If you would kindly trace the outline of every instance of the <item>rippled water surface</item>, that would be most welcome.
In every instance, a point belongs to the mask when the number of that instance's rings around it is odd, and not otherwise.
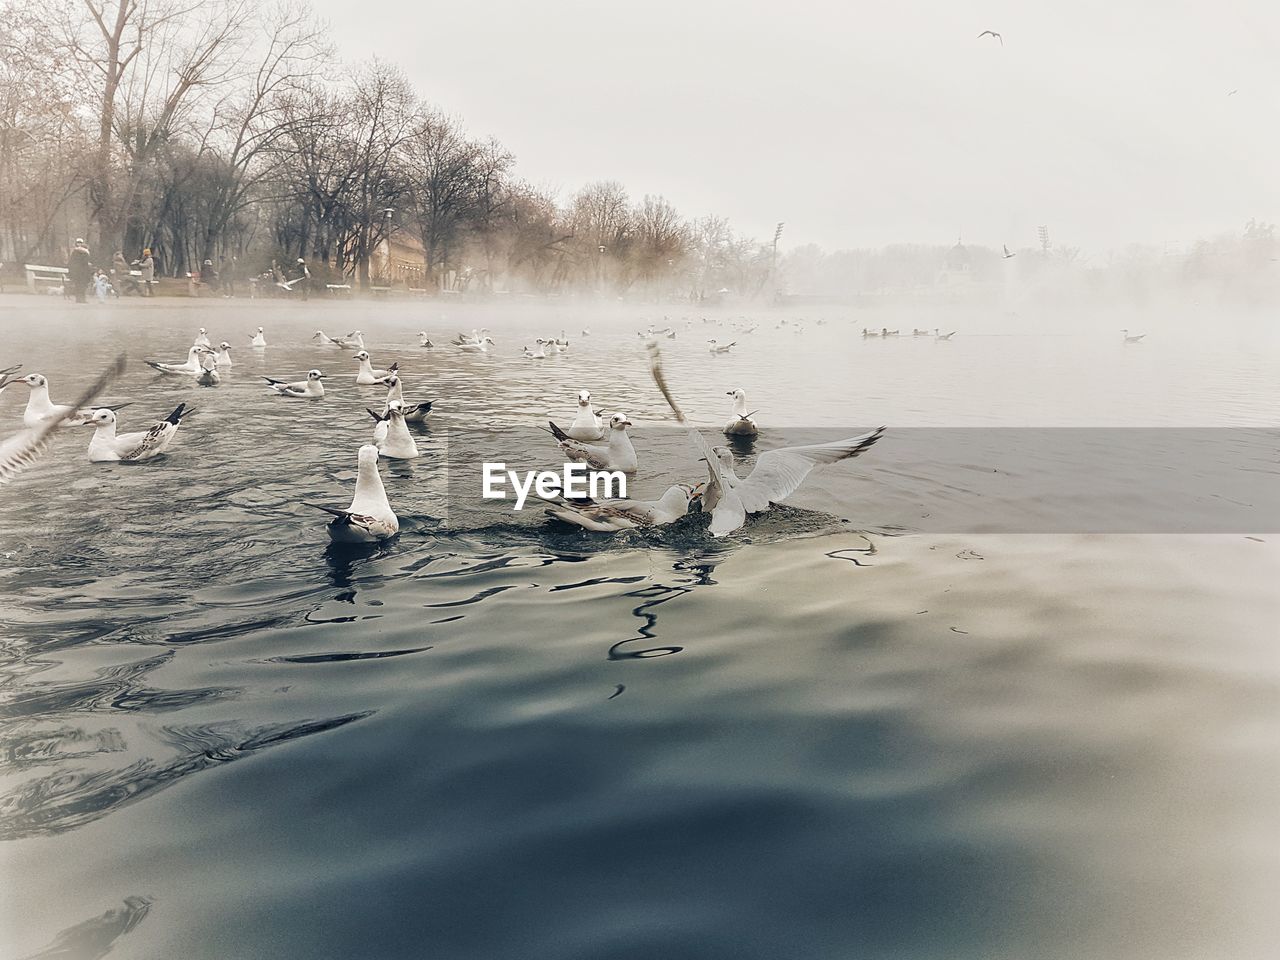
[[[909,475],[890,464],[895,429],[1029,426],[1274,427],[1280,392],[1280,338],[1250,317],[1093,314],[1023,317],[958,310],[838,311],[759,315],[755,333],[670,312],[678,337],[662,344],[668,376],[690,418],[712,428],[727,416],[727,389],[759,397],[762,450],[783,431],[890,425],[884,450],[815,476],[791,502],[725,541],[713,541],[696,515],[661,533],[593,536],[466,496],[476,451],[515,430],[525,467],[556,462],[545,419],[570,420],[578,388],[631,417],[642,466],[634,490],[646,496],[700,471],[650,380],[638,328],[663,321],[659,310],[460,306],[378,303],[127,302],[79,307],[13,296],[0,299],[1,365],[21,361],[65,401],[122,349],[129,371],[109,389],[129,429],[186,402],[195,407],[167,456],[139,466],[86,463],[87,430],[66,428],[47,459],[1,491],[0,834],[5,956],[55,958],[763,958],[1271,958],[1280,878],[1280,609],[1277,537],[945,532],[876,511],[906,484],[919,515],[977,482],[916,455]],[[338,334],[359,326],[377,363],[401,360],[408,399],[437,399],[419,461],[381,466],[403,529],[397,540],[366,552],[335,551],[308,500],[345,505],[382,390],[354,387],[349,353],[310,344],[316,327]],[[199,325],[236,346],[234,371],[215,389],[154,375],[141,359],[180,360]],[[269,397],[258,375],[298,377],[313,366],[333,375],[322,403]],[[455,330],[488,326],[499,346],[487,357],[417,347],[420,328],[442,345]],[[862,340],[862,327],[960,327],[955,340]],[[571,352],[542,362],[520,359],[520,344],[567,330]],[[0,396],[2,434],[18,424],[27,389],[19,383]],[[708,355],[708,336],[740,341],[728,358]],[[1123,326],[1153,331],[1137,349],[1118,342]],[[261,323],[272,346],[250,351],[246,333]]]

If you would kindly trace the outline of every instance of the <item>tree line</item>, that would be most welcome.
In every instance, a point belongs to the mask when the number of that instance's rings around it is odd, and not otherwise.
[[[45,0],[0,0],[0,252],[0,262],[62,261],[73,237],[87,236],[100,263],[121,249],[130,259],[149,246],[168,276],[197,270],[205,260],[249,274],[303,257],[314,270],[364,285],[398,279],[413,285],[544,293],[585,290],[603,294],[696,298],[724,289],[748,296],[765,292],[775,267],[772,248],[735,234],[720,217],[686,218],[661,196],[631,197],[617,181],[595,182],[564,198],[520,178],[513,154],[495,139],[471,136],[460,121],[419,94],[396,66],[380,61],[340,67],[323,26],[300,0]],[[377,250],[392,235],[420,247],[421,275]]]

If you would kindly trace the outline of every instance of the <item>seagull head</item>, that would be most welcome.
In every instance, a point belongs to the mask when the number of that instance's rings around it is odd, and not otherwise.
[[[98,408],[93,410],[90,416],[84,422],[84,426],[98,427],[116,423],[117,419],[115,412],[109,408]]]
[[[318,381],[324,379],[325,375],[318,369],[313,369],[308,371],[307,376],[307,381]]]
[[[231,346],[228,342],[222,341],[219,346],[222,351],[226,352],[230,352]]]
[[[734,465],[734,460],[732,452],[726,446],[715,446],[713,450],[722,466],[732,469]]]
[[[324,331],[316,330],[311,339],[319,339],[325,336],[323,332]]]
[[[33,389],[47,386],[47,380],[42,374],[30,374],[19,379],[22,382]]]
[[[610,424],[612,429],[625,431],[626,428],[633,425],[624,413],[616,413],[610,419]]]
[[[389,390],[394,389],[399,383],[399,377],[393,373],[393,374],[386,378],[385,383]]]
[[[379,457],[378,448],[372,444],[366,444],[359,447],[358,458],[358,463],[360,467],[371,467],[376,470]]]
[[[590,393],[586,390],[580,390],[578,396],[578,403],[580,407],[585,407],[590,405]]]
[[[361,350],[351,358],[357,361],[366,361],[370,359],[370,355],[365,351]]]
[[[741,388],[727,391],[727,395],[732,397],[736,400],[734,401],[741,400],[745,402],[745,393]]]

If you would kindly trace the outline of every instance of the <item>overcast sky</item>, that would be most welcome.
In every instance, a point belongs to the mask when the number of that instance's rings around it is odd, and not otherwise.
[[[1090,0],[964,0],[842,4],[832,0],[644,0],[493,0],[456,4],[313,0],[347,61],[378,55],[401,66],[423,95],[462,119],[475,135],[494,135],[515,152],[522,176],[567,195],[592,179],[620,179],[634,196],[662,193],[687,215],[721,214],[740,231],[766,239],[777,221],[786,221],[783,248],[811,241],[833,248],[912,242],[1034,243],[1036,224],[1048,223],[1053,239],[1096,255],[1131,242],[1162,243],[1238,229],[1247,218],[1280,219],[1280,3]],[[1005,44],[975,36],[984,28],[1002,32]]]

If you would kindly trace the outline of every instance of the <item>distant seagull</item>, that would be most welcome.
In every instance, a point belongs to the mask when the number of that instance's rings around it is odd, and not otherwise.
[[[161,373],[174,375],[199,376],[203,371],[203,366],[201,362],[201,357],[205,352],[205,348],[193,345],[189,350],[187,360],[181,363],[171,363],[148,360],[143,361],[149,366]]]
[[[223,340],[220,344],[215,356],[215,362],[217,366],[224,367],[230,367],[234,364],[230,355],[231,345]]]
[[[710,354],[726,354],[736,345],[736,341],[732,341],[726,344],[721,344],[715,339],[708,340]]]
[[[1133,335],[1129,335],[1128,329],[1124,329],[1122,332],[1124,336],[1124,343],[1138,343],[1144,339],[1146,335],[1145,334]]]
[[[387,369],[374,369],[371,364],[370,356],[366,351],[362,350],[352,357],[360,363],[360,368],[355,381],[357,385],[365,385],[386,384],[388,378],[396,374],[398,370],[398,363],[394,363]]]
[[[47,378],[40,374],[30,374],[17,380],[30,387],[30,396],[23,415],[24,426],[29,429],[35,429],[52,420],[56,425],[65,422],[72,425],[82,425],[93,411],[79,406],[58,405],[51,403]],[[116,408],[122,408],[129,404],[119,404]]]
[[[365,346],[362,332],[358,330],[354,330],[344,337],[331,338],[333,342],[342,347],[351,349],[364,350]]]
[[[317,330],[313,335],[311,339],[318,341],[320,346],[332,346],[339,347],[343,346],[341,339],[330,337],[321,330]]]
[[[196,382],[203,386],[215,386],[219,384],[221,377],[217,369],[215,357],[212,351],[205,349],[202,353],[200,358],[201,370],[195,376]]]
[[[386,414],[381,415],[369,408],[365,408],[375,422],[373,441],[381,457],[391,459],[412,459],[420,456],[420,452],[412,435],[408,432],[401,401],[392,401]]]
[[[954,336],[956,331],[952,331],[945,335],[941,334],[939,329],[935,327],[935,339],[939,341],[949,341]]]
[[[1015,257],[1016,253],[1010,251],[1007,245],[1003,245],[1003,259],[1007,259]]]
[[[41,457],[48,450],[53,432],[66,421],[65,414],[38,421],[36,425],[22,430],[0,441],[0,483],[6,483]],[[106,387],[109,383],[124,372],[127,360],[122,353],[77,399],[75,404],[61,409],[73,412],[90,404]],[[0,372],[0,381],[5,378]]]
[[[565,433],[570,439],[587,442],[597,442],[603,440],[605,433],[605,426],[603,420],[593,407],[590,392],[586,390],[580,390],[578,396],[578,409],[574,420],[569,428]]]
[[[383,415],[388,413],[393,402],[400,406],[406,423],[424,423],[431,411],[434,401],[428,401],[413,403],[405,402],[401,380],[398,376],[394,375],[387,379],[388,392],[386,402],[384,406]]]
[[[198,333],[198,334],[194,340],[194,345],[207,348],[211,346],[211,343],[208,337],[206,328],[200,327]]]
[[[1228,97],[1233,96],[1239,91],[1236,89],[1231,90],[1227,95]]]
[[[341,543],[369,543],[393,537],[399,531],[399,522],[388,501],[383,483],[378,471],[379,450],[375,445],[367,444],[360,448],[358,456],[358,475],[354,496],[348,509],[338,509],[311,503],[305,504],[334,515],[334,519],[328,524],[328,532],[333,541]]]
[[[267,342],[264,333],[263,327],[259,326],[256,333],[249,335],[251,342],[251,346],[256,347],[267,347]]]
[[[989,35],[998,40],[1003,47],[1003,39],[1000,33],[990,30],[985,30],[976,37],[980,39],[985,36]]]
[[[322,381],[326,376],[318,369],[309,370],[304,381],[288,382],[264,376],[263,378],[276,393],[282,396],[315,399],[323,398],[325,393]]]
[[[726,392],[733,397],[733,409],[731,419],[725,424],[723,431],[726,435],[735,436],[755,437],[758,433],[758,428],[752,416],[756,411],[748,411],[744,391],[740,389],[736,389]]]
[[[148,430],[117,435],[117,418],[115,412],[108,408],[95,409],[85,425],[95,427],[95,432],[88,448],[88,458],[90,462],[136,462],[150,459],[163,453],[175,436],[184,413],[190,413],[181,402],[167,417],[153,424]]]
[[[545,359],[546,355],[544,348],[545,341],[541,338],[535,339],[536,350],[526,345],[523,349],[523,356],[527,359]]]
[[[433,348],[434,345],[425,331],[420,331],[418,334],[421,348]]]

